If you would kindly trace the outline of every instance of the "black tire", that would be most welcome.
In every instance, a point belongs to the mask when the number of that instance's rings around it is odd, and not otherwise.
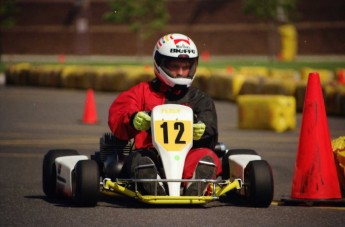
[[[79,155],[77,151],[76,150],[68,149],[58,149],[56,150],[52,150],[48,151],[43,160],[42,179],[42,181],[43,191],[48,198],[56,198],[58,195],[56,191],[56,172],[55,159],[59,157],[66,156]]]
[[[96,161],[92,160],[82,160],[77,163],[75,169],[75,181],[74,200],[77,205],[82,206],[95,206],[97,205],[100,187],[99,188],[100,175],[98,166]]]
[[[230,169],[228,160],[229,156],[234,155],[257,155],[256,151],[251,149],[229,149],[225,154],[222,159],[222,178],[225,179],[229,179],[230,177]]]
[[[246,167],[244,171],[244,182],[245,196],[250,205],[254,207],[269,207],[273,199],[274,189],[274,185],[272,171],[270,166],[267,161],[263,160],[257,160],[253,161],[250,161]]]

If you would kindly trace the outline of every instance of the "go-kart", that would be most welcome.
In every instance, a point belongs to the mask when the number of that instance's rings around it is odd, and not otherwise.
[[[267,161],[263,160],[253,149],[227,149],[223,143],[218,143],[214,150],[221,160],[223,172],[217,179],[182,179],[182,174],[185,158],[188,152],[193,145],[193,112],[190,107],[174,104],[166,104],[154,107],[151,114],[151,129],[153,143],[160,157],[166,177],[162,179],[129,179],[121,178],[121,171],[126,159],[133,149],[133,141],[120,141],[110,133],[105,133],[100,139],[100,150],[91,155],[90,159],[84,155],[79,155],[76,150],[51,150],[44,156],[43,165],[43,190],[47,197],[54,198],[61,196],[70,197],[79,206],[96,206],[100,193],[107,195],[121,195],[133,198],[148,204],[204,204],[224,197],[231,198],[238,196],[251,206],[258,207],[269,207],[273,198],[273,178],[271,168]],[[157,189],[153,195],[143,194],[139,189],[139,184],[150,182],[156,185],[160,183],[166,184],[168,189],[168,195],[162,196],[157,194]],[[191,182],[199,184],[209,183],[206,195],[200,189],[197,196],[186,196],[182,194],[182,185]],[[138,166],[137,168],[144,168],[147,166]]]

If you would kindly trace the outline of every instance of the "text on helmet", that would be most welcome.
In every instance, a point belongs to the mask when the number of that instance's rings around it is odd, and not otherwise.
[[[178,53],[191,54],[195,54],[195,50],[189,49],[183,49],[171,48],[170,51],[170,53]]]

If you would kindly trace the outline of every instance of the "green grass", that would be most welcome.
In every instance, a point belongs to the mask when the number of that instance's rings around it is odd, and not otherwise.
[[[245,66],[261,66],[269,68],[290,69],[294,69],[298,70],[304,67],[316,68],[333,70],[339,68],[345,68],[345,61],[331,60],[301,60],[289,62],[272,61],[266,60],[255,59],[249,60],[238,60],[230,59],[228,60],[222,60],[210,62],[206,63],[201,61],[200,64],[202,66],[220,68],[228,67],[231,66],[235,68]]]
[[[5,64],[5,63],[0,62],[0,73],[4,72],[6,67]]]
[[[238,58],[232,57],[215,57],[211,59],[207,62],[205,62],[200,59],[199,64],[201,66],[213,68],[225,68],[230,66],[236,68],[243,66],[261,66],[270,68],[289,69],[294,69],[299,70],[304,67],[307,67],[319,69],[324,69],[335,70],[339,68],[345,68],[345,60],[344,56],[338,58],[334,57],[323,57],[318,57],[302,58],[291,62],[287,62],[273,61],[263,57],[242,57]],[[143,65],[152,64],[152,60],[149,56],[139,61],[135,57],[134,60],[110,60],[105,57],[103,60],[102,58],[95,60],[76,59],[65,62],[65,65],[78,64],[76,65],[99,66],[134,65]],[[32,61],[26,61],[35,65],[54,64],[58,65],[59,63],[56,61],[38,62]],[[9,63],[0,62],[0,72],[4,72],[6,67]]]

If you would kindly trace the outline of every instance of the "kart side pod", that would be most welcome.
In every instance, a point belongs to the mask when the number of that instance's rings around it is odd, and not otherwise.
[[[245,169],[249,162],[257,160],[261,160],[261,156],[260,156],[256,154],[244,154],[238,153],[240,154],[229,155],[228,158],[229,168],[229,172],[230,180],[241,179],[243,183],[245,183],[246,184],[244,175]],[[245,193],[243,188],[238,192],[243,195],[245,194]]]
[[[234,152],[234,154],[228,156],[229,172],[230,179],[235,179],[240,178],[243,182],[244,180],[244,171],[246,167],[250,161],[259,160],[261,160],[261,156],[258,155],[254,153],[252,154],[245,154],[249,152],[243,152],[243,154],[242,154],[239,152]]]
[[[72,196],[73,192],[73,178],[72,180],[73,171],[77,163],[81,160],[87,160],[88,158],[87,156],[83,155],[76,155],[72,156],[67,156],[59,157],[55,159],[56,173],[56,190],[68,196]]]

